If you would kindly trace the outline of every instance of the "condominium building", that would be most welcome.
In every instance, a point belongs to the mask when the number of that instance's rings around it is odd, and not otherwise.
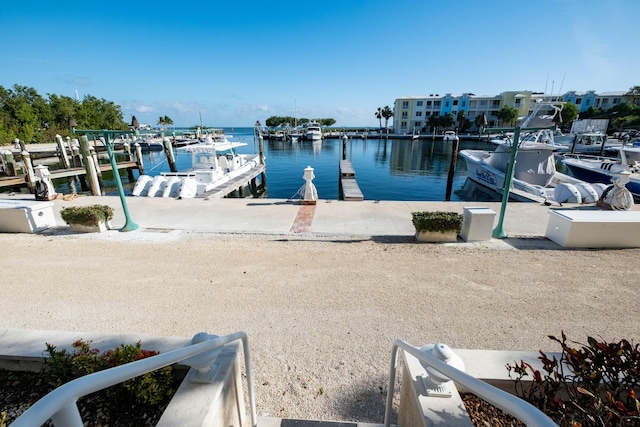
[[[464,111],[466,119],[474,123],[477,117],[484,113],[489,127],[498,125],[498,113],[504,106],[511,106],[517,109],[522,118],[531,112],[534,103],[540,100],[559,100],[575,104],[580,112],[585,111],[592,107],[607,110],[623,102],[625,92],[607,92],[596,94],[595,91],[581,92],[570,91],[562,95],[553,96],[537,92],[525,91],[507,91],[496,95],[476,95],[472,93],[436,95],[403,97],[395,100],[394,107],[393,129],[394,133],[403,134],[430,131],[428,123],[430,115],[436,117],[451,114],[456,118],[459,111]]]

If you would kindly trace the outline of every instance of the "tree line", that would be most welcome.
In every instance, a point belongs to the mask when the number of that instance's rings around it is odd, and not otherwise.
[[[284,126],[293,126],[300,125],[304,126],[308,125],[312,121],[314,121],[325,127],[329,127],[336,123],[336,120],[332,118],[328,118],[316,119],[311,120],[308,118],[296,118],[289,116],[272,116],[266,119],[265,124],[267,127],[274,128]]]
[[[121,107],[113,102],[87,95],[80,101],[71,97],[52,94],[43,97],[33,88],[16,85],[8,89],[0,86],[0,145],[12,143],[16,138],[27,143],[54,142],[56,133],[65,136],[71,136],[72,132],[69,120],[73,119],[78,129],[103,129],[128,130],[128,125],[124,122]]]

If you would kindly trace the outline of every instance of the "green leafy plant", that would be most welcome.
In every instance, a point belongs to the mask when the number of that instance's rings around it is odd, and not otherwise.
[[[448,232],[455,231],[457,234],[461,232],[463,221],[463,215],[454,212],[438,211],[430,212],[426,211],[424,212],[412,212],[412,222],[417,232],[425,231],[438,232]]]
[[[616,343],[607,343],[588,336],[587,345],[576,343],[581,347],[573,348],[569,344],[563,331],[561,337],[549,336],[550,339],[560,344],[562,351],[559,361],[554,355],[551,359],[543,351],[538,358],[542,363],[542,369],[538,370],[522,360],[520,364],[507,365],[510,377],[515,376],[516,394],[540,409],[561,426],[640,426],[640,403],[635,396],[640,390],[640,350],[638,344],[634,345],[626,340],[622,340]]]
[[[75,207],[67,207],[61,210],[60,214],[63,220],[68,223],[72,223],[84,225],[94,225],[101,221],[110,221],[113,217],[113,208],[107,205],[94,204],[94,205]]]
[[[54,385],[58,386],[79,377],[102,370],[154,356],[158,352],[142,349],[140,342],[134,345],[121,344],[113,350],[109,350],[102,353],[96,348],[91,348],[90,342],[79,340],[72,344],[73,349],[71,353],[63,349],[59,349],[48,343],[46,344],[48,357],[45,358],[45,371]],[[153,405],[161,403],[173,395],[172,382],[172,366],[167,366],[113,386],[105,390],[107,396],[113,400]]]

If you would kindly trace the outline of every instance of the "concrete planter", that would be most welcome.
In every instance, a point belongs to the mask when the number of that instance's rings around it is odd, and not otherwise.
[[[100,233],[105,231],[110,228],[110,224],[107,222],[101,221],[96,224],[87,225],[83,224],[71,223],[68,224],[72,231],[80,233],[92,233],[96,232]]]
[[[443,232],[437,231],[416,231],[415,237],[418,242],[431,243],[457,242],[458,235],[457,231],[453,230],[454,231],[447,231]]]

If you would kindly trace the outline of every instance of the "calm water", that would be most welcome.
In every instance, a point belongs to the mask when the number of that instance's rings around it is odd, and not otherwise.
[[[350,139],[347,143],[347,159],[351,160],[359,186],[366,200],[445,201],[448,173],[451,161],[451,143],[444,143],[440,140],[422,139],[418,140],[404,139]],[[318,142],[304,141],[295,143],[279,141],[265,141],[267,198],[291,199],[303,185],[303,170],[308,166],[314,167],[314,182],[320,199],[338,199],[338,165],[342,155],[342,141],[338,139],[326,139]],[[468,181],[465,160],[458,159],[453,180],[450,201],[500,201],[499,197]],[[236,150],[240,153],[258,153],[258,148],[253,136],[253,128],[225,128],[225,133],[233,135],[231,140],[249,144]],[[164,154],[159,151],[144,156],[145,174],[156,175],[169,169]],[[459,149],[494,149],[494,145],[484,141],[461,140]],[[189,169],[191,161],[191,154],[178,151],[176,161],[178,170]],[[123,171],[123,184],[128,194],[132,187]],[[107,194],[117,194],[114,184],[107,183]]]

